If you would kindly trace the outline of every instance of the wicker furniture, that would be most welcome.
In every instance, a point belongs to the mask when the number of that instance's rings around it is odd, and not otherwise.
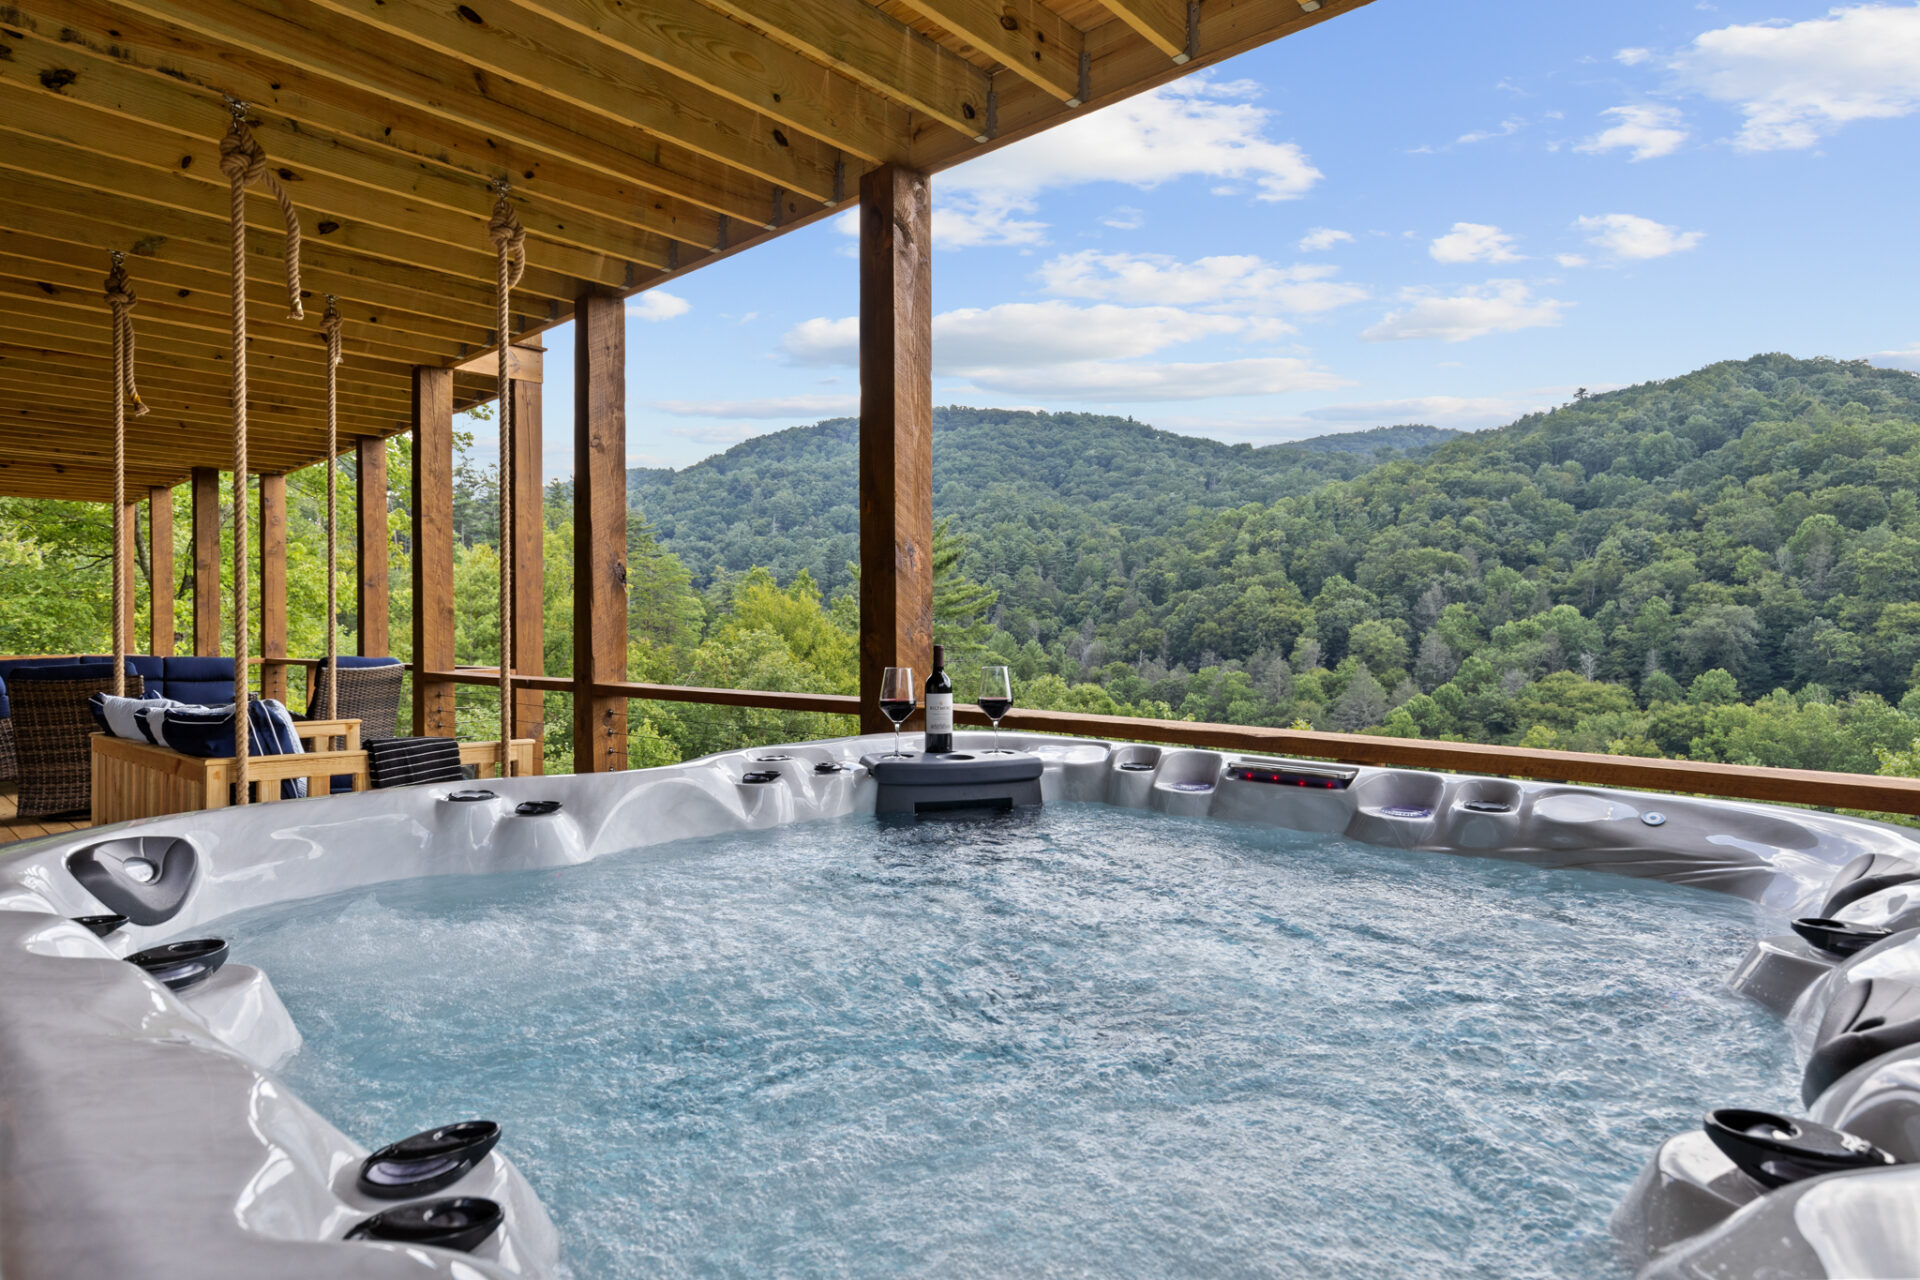
[[[88,701],[96,693],[114,691],[111,671],[91,663],[86,666],[39,667],[17,672],[9,684],[19,772],[18,817],[36,817],[89,810],[91,805],[90,741],[96,727]],[[141,676],[129,673],[125,678],[125,695],[140,698],[145,690]]]
[[[371,660],[341,658],[338,673],[338,698],[334,714],[340,718],[355,718],[362,722],[366,737],[387,737],[393,734],[397,723],[400,698],[405,667],[394,659]],[[325,715],[329,671],[323,661],[313,671],[307,718],[317,719]]]
[[[232,796],[235,758],[190,756],[150,743],[96,733],[91,737],[92,820],[95,825],[228,806]],[[253,755],[248,762],[249,792],[255,804],[280,801],[282,781],[307,779],[309,796],[328,795],[332,776],[350,777],[352,791],[369,789],[366,753],[360,747],[360,722],[354,718],[323,721],[295,721],[296,732],[309,750],[302,754]],[[346,742],[345,750],[319,750],[330,738]]]

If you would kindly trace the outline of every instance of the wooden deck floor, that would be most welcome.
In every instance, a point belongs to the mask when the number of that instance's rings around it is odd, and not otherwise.
[[[0,784],[0,845],[82,829],[91,824],[85,818],[23,819],[16,816],[16,787],[10,782]]]

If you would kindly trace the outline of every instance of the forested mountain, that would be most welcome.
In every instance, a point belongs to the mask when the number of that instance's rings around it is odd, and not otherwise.
[[[950,407],[935,410],[933,444],[935,511],[974,532],[1006,524],[1009,544],[1048,555],[1069,544],[1093,540],[1135,541],[1165,534],[1193,513],[1268,502],[1363,472],[1381,458],[1428,451],[1458,433],[1407,425],[1260,449],[1160,431],[1130,419],[1078,413],[1041,413]],[[803,567],[831,594],[852,585],[848,565],[857,559],[857,420],[846,417],[760,436],[684,470],[630,470],[629,493],[663,546],[679,556],[702,586],[720,572],[766,566],[784,580]]]

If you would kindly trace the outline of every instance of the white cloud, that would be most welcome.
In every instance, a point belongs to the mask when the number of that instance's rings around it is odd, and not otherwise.
[[[1332,280],[1338,268],[1320,263],[1280,267],[1253,255],[1223,255],[1182,262],[1166,255],[1111,253],[1089,250],[1055,257],[1042,266],[1036,276],[1050,293],[1065,297],[1152,305],[1220,307],[1289,314],[1316,314],[1367,298],[1365,288]]]
[[[1567,303],[1549,299],[1535,300],[1523,281],[1493,280],[1450,296],[1440,296],[1426,290],[1410,289],[1401,292],[1405,308],[1391,312],[1360,336],[1369,341],[1424,339],[1458,342],[1495,333],[1513,332],[1533,328],[1558,326]]]
[[[1901,117],[1920,108],[1920,5],[1871,3],[1831,9],[1826,16],[1790,24],[1759,23],[1728,26],[1702,34],[1671,64],[1686,83],[1711,98],[1734,105],[1746,118],[1735,145],[1753,151],[1806,148],[1853,120]]]
[[[1405,399],[1337,404],[1307,410],[1300,416],[1317,424],[1353,424],[1365,427],[1406,423],[1415,423],[1463,429],[1503,424],[1530,410],[1527,402],[1505,397],[1429,396]]]
[[[1613,119],[1615,123],[1600,133],[1578,144],[1575,149],[1587,153],[1602,153],[1617,149],[1631,149],[1631,160],[1638,162],[1671,154],[1685,142],[1689,135],[1678,109],[1656,105],[1624,105],[1605,110],[1602,115]]]
[[[1568,253],[1556,255],[1555,261],[1562,267],[1571,268],[1580,268],[1588,265],[1588,260],[1584,255]]]
[[[1285,324],[1270,317],[1198,312],[1171,306],[1076,305],[1062,300],[961,309],[936,315],[933,322],[935,375],[960,380],[983,392],[1079,401],[1182,400],[1334,388],[1347,383],[1303,357],[1260,356],[1223,361],[1159,362],[1144,358],[1188,342],[1225,339],[1264,344],[1290,331]],[[815,318],[791,329],[782,343],[789,357],[800,364],[854,364],[857,360],[858,319]]]
[[[1879,352],[1868,357],[1869,362],[1879,367],[1897,369],[1920,374],[1920,340],[1906,348]]]
[[[1429,247],[1430,257],[1442,263],[1467,263],[1481,261],[1495,263],[1518,261],[1523,256],[1513,252],[1513,237],[1494,225],[1455,222],[1450,232],[1435,239]]]
[[[1132,230],[1139,229],[1144,225],[1145,219],[1144,211],[1136,207],[1128,206],[1119,206],[1103,220],[1103,224],[1108,227],[1121,230]]]
[[[686,314],[691,308],[691,304],[684,298],[656,288],[641,294],[628,301],[625,314],[630,318],[650,322],[659,322]]]
[[[1652,56],[1652,50],[1642,47],[1631,47],[1618,50],[1614,56],[1615,60],[1625,65],[1630,66],[1638,65],[1649,60]]]
[[[774,419],[814,416],[835,416],[857,411],[859,403],[858,395],[797,395],[793,396],[735,400],[669,400],[653,402],[653,407],[674,416],[687,417]]]
[[[1634,215],[1615,213],[1605,215],[1580,217],[1574,225],[1580,230],[1591,232],[1588,241],[1618,258],[1632,260],[1648,260],[1692,249],[1705,237],[1703,231],[1681,232],[1679,228]]]
[[[988,155],[942,175],[936,189],[934,236],[939,247],[1035,244],[1043,240],[1047,224],[1034,218],[1039,194],[1050,189],[1111,180],[1146,190],[1177,178],[1198,177],[1251,183],[1257,201],[1282,201],[1303,197],[1323,176],[1298,145],[1269,138],[1273,113],[1249,101],[1259,90],[1245,81],[1223,82],[1202,75],[1135,96]]]
[[[1469,132],[1456,139],[1456,145],[1469,145],[1499,137],[1510,136],[1525,127],[1526,122],[1519,118],[1508,118],[1496,129]]]
[[[1340,243],[1349,243],[1354,241],[1354,236],[1347,231],[1321,227],[1317,227],[1309,230],[1297,243],[1298,250],[1305,252],[1317,252],[1327,250]]]

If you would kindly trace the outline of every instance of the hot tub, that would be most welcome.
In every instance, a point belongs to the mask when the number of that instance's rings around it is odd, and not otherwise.
[[[1920,845],[1898,828],[1806,811],[1160,748],[1006,736],[1039,761],[1040,809],[879,818],[867,756],[891,748],[891,735],[737,752],[634,773],[423,788],[182,816],[19,845],[0,866],[0,1065],[8,1176],[0,1186],[0,1268],[11,1280],[79,1276],[565,1276],[648,1274],[1048,1274],[1070,1266],[1146,1275],[1370,1268],[1408,1275],[1499,1274],[1839,1275],[1920,1273],[1920,1247],[1903,1234],[1920,1194],[1906,1166],[1816,1176],[1763,1193],[1686,1130],[1691,1106],[1787,1110],[1861,1135],[1905,1161],[1920,1156],[1920,1022],[1899,1042],[1905,974],[1920,982],[1920,929],[1908,929],[1905,869],[1920,880]],[[492,1109],[506,1113],[501,1143],[442,1195],[493,1199],[505,1222],[472,1253],[341,1238],[381,1208],[355,1184],[369,1146]],[[1785,931],[1789,918],[1823,914],[1837,867],[1878,858],[1832,914],[1893,933],[1844,962]],[[119,958],[163,942],[227,936],[233,959],[179,994]],[[602,1056],[561,1060],[543,1013],[601,982],[556,1032]],[[104,938],[69,920],[109,910],[137,917]],[[1605,1241],[1606,1197],[1631,1184],[1612,1224],[1625,1252]],[[1653,885],[1535,871],[1620,872]],[[1802,1104],[1803,1059],[1826,1064]],[[643,1218],[647,1239],[600,1247]],[[638,1159],[638,1183],[600,1186]]]

